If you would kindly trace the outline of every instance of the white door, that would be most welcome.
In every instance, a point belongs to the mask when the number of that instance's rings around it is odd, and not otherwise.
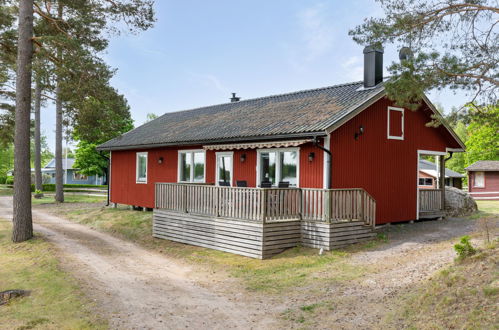
[[[232,186],[233,178],[233,152],[218,152],[216,155],[216,185],[223,186]]]

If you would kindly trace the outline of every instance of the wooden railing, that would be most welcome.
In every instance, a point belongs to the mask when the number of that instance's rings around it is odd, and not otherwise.
[[[357,220],[362,221],[371,226],[375,226],[376,202],[365,190],[359,188],[353,189],[332,189],[328,190],[322,189],[306,189],[302,189],[302,219],[307,220],[332,222]]]
[[[268,222],[288,220],[301,220],[330,222],[359,220],[373,226],[375,225],[375,201],[364,189],[329,189],[265,188],[219,187],[215,186],[171,183],[156,183],[156,208],[212,216],[262,222]]]
[[[442,204],[441,197],[442,199],[442,194],[440,189],[420,189],[419,192],[419,211],[423,212],[442,211]]]

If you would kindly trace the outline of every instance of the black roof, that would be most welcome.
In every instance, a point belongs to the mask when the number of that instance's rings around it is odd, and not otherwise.
[[[383,91],[383,83],[371,89],[364,89],[362,81],[322,88],[240,101],[176,112],[170,112],[163,115],[99,146],[99,150],[135,149],[143,147],[156,147],[170,145],[225,142],[280,137],[306,136],[307,134],[322,133],[345,115],[353,111]]]

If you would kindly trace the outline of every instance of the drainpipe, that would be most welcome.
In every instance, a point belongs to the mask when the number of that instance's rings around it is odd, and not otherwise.
[[[99,155],[107,160],[107,164],[106,171],[105,176],[106,174],[107,188],[107,201],[106,206],[109,206],[110,204],[110,184],[109,175],[110,159],[106,156],[103,155],[102,152],[99,152]]]
[[[453,156],[453,152],[451,151],[449,151],[449,157],[444,160],[446,161],[450,160]]]
[[[322,150],[327,153],[326,162],[326,171],[328,174],[328,179],[326,189],[331,189],[332,187],[332,183],[331,166],[332,154],[330,150],[324,147],[319,144],[319,137],[315,137],[313,143],[316,147]],[[324,175],[326,174],[325,172]]]

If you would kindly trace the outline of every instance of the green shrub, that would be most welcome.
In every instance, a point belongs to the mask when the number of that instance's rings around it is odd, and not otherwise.
[[[7,176],[5,183],[6,184],[13,184],[14,182],[14,177],[12,176]]]
[[[458,259],[463,259],[473,255],[477,253],[477,250],[471,245],[469,236],[464,236],[462,237],[461,238],[460,243],[454,245],[455,250],[458,255]]]
[[[64,188],[99,188],[103,189],[108,187],[104,185],[97,185],[79,184],[64,184]],[[43,184],[42,186],[42,190],[46,192],[54,192],[55,190],[55,184]],[[31,191],[34,192],[35,190],[35,186],[33,183],[31,186]]]
[[[0,176],[0,184],[5,184],[7,179],[7,176]]]

